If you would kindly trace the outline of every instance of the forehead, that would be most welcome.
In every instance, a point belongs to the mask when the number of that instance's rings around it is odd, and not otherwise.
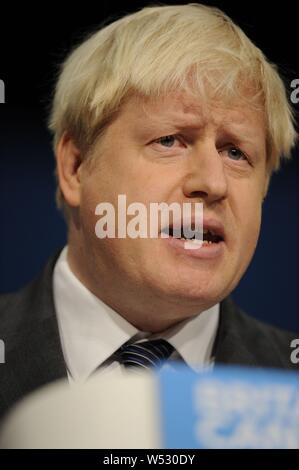
[[[182,128],[201,128],[207,125],[211,125],[219,129],[239,129],[255,135],[257,131],[264,136],[266,132],[265,119],[264,113],[262,108],[250,106],[245,100],[241,102],[235,101],[230,104],[226,102],[208,100],[208,98],[203,99],[197,96],[181,92],[177,92],[162,96],[153,98],[145,98],[135,95],[131,96],[124,106],[121,113],[125,119],[132,123],[136,121],[149,129],[157,126],[172,125]]]

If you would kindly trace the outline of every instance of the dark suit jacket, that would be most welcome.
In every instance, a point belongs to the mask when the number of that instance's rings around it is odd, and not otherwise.
[[[0,296],[0,337],[5,343],[5,364],[0,364],[0,417],[20,398],[39,387],[48,383],[67,376],[60,340],[54,305],[52,284],[53,270],[58,254],[48,262],[40,277],[24,288],[16,293]],[[290,357],[291,352],[290,343],[295,335],[264,324],[246,315],[235,305],[230,297],[221,302],[220,315],[220,323],[214,347],[215,363],[219,363],[252,366],[272,367],[298,370],[298,365],[291,364]]]

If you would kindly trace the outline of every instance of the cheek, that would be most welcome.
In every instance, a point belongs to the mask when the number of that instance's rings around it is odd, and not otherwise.
[[[96,236],[95,229],[97,223],[102,216],[96,214],[96,207],[101,203],[106,202],[113,203],[111,191],[113,185],[107,184],[106,179],[97,170],[92,173],[84,175],[82,179],[81,193],[80,210],[80,219],[81,229],[84,237],[89,243],[98,245],[100,241]]]
[[[256,244],[260,229],[262,208],[262,194],[261,185],[256,182],[246,182],[240,182],[240,184],[234,186],[234,190],[231,194],[230,204],[231,214],[233,221],[232,225],[234,228],[233,232],[239,239],[240,244],[248,248],[254,247]]]
[[[240,233],[242,236],[244,247],[246,249],[250,252],[255,248],[259,235],[261,223],[261,216],[262,202],[260,197],[255,196],[246,201],[239,215],[239,221]]]

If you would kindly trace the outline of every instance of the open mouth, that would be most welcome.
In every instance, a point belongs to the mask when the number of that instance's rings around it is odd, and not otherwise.
[[[168,234],[170,237],[179,239],[185,241],[193,241],[195,244],[202,240],[202,246],[206,246],[219,243],[224,240],[224,237],[218,232],[214,229],[208,228],[203,228],[203,233],[195,232],[194,230],[186,229],[184,230],[184,226],[174,228],[173,226],[170,226],[162,230],[162,232]]]

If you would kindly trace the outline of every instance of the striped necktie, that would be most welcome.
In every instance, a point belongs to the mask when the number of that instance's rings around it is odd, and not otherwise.
[[[162,339],[156,339],[158,340],[145,341],[137,343],[127,344],[123,345],[118,352],[118,358],[119,362],[127,368],[140,368],[149,369],[155,367],[160,367],[169,357],[174,350],[173,346],[166,341]]]

